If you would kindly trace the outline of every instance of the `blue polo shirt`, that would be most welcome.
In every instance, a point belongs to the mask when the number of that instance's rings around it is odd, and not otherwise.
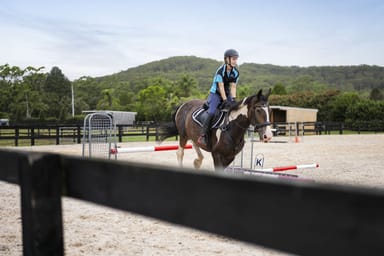
[[[213,79],[213,82],[210,91],[212,93],[218,93],[219,95],[218,84],[219,82],[224,83],[224,87],[227,95],[229,95],[230,87],[230,83],[232,83],[232,82],[237,84],[239,79],[239,72],[236,67],[234,67],[229,71],[225,70],[227,69],[227,64],[224,64],[218,68]]]

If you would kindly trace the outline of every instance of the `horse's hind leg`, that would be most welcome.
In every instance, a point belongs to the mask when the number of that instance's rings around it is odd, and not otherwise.
[[[183,166],[184,148],[185,147],[180,146],[179,147],[177,151],[176,150],[177,160],[180,168],[181,167]]]
[[[204,157],[200,149],[200,147],[198,147],[193,141],[193,146],[197,154],[197,158],[194,161],[194,166],[197,170],[198,169],[201,167],[202,162],[204,158]]]
[[[184,148],[187,143],[187,139],[183,138],[185,137],[180,136],[179,143],[179,147],[177,151],[176,152],[177,160],[180,168],[181,167],[183,166],[184,149]]]

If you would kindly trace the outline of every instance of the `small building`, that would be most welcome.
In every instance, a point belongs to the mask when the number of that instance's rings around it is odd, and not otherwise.
[[[137,112],[118,111],[102,110],[92,110],[90,111],[84,111],[82,112],[86,114],[97,113],[105,113],[111,116],[115,125],[133,125],[135,122],[135,118],[137,114]]]
[[[271,122],[275,124],[274,128],[277,129],[274,135],[287,135],[291,136],[293,134],[304,134],[304,128],[307,132],[311,130],[315,132],[315,123],[317,120],[317,115],[318,109],[304,108],[295,107],[279,106],[270,106],[272,112],[271,117]],[[305,129],[304,126],[305,121],[310,123],[305,124]]]
[[[272,111],[271,121],[277,123],[284,123],[305,122],[316,122],[317,120],[317,115],[318,109],[304,108],[295,107],[279,106],[270,106],[270,107]]]
[[[9,126],[9,119],[0,119],[0,126]]]

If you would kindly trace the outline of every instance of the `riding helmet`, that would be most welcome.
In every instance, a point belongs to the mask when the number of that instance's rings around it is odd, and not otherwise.
[[[229,57],[239,57],[239,53],[234,49],[230,49],[226,50],[224,54],[224,58]]]

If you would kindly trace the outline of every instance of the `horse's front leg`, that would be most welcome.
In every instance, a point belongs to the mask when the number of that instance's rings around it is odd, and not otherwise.
[[[212,153],[212,156],[214,164],[215,171],[224,171],[224,166],[223,161],[221,155],[216,153],[217,154]]]

